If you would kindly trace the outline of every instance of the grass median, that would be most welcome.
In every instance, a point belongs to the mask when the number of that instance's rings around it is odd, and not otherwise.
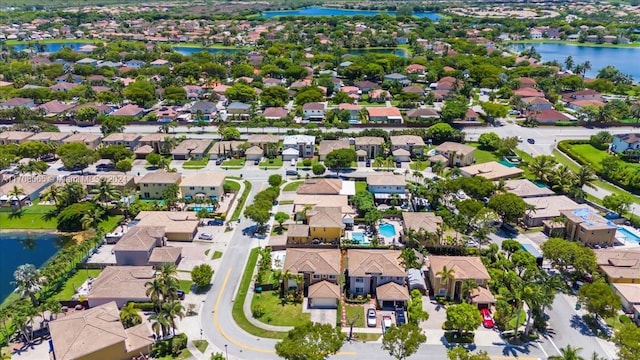
[[[244,312],[243,308],[252,279],[253,271],[256,265],[259,255],[258,248],[253,248],[250,253],[248,261],[244,270],[239,289],[234,302],[232,310],[232,315],[234,320],[240,328],[252,335],[265,338],[280,339],[284,338],[287,333],[285,332],[278,332],[266,330],[253,325],[247,318]]]
[[[243,192],[238,200],[237,205],[234,211],[230,220],[231,221],[237,221],[240,217],[249,194],[252,188],[252,184],[249,181],[245,180],[244,182],[245,188]]]

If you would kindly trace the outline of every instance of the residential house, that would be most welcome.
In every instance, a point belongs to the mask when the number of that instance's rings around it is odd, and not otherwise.
[[[640,133],[631,133],[627,134],[617,134],[613,136],[613,140],[612,144],[610,148],[614,153],[620,154],[624,153],[628,151],[640,150]]]
[[[101,137],[99,134],[87,133],[75,133],[68,137],[63,140],[63,144],[76,143],[82,143],[86,145],[90,149],[95,150],[101,143]]]
[[[333,244],[337,245],[344,234],[345,225],[341,206],[314,206],[312,209],[306,210],[305,219],[306,224],[297,224],[289,225],[287,233],[287,242],[288,246],[305,245]]]
[[[23,98],[12,98],[3,102],[0,102],[0,110],[10,110],[16,108],[22,107],[26,108],[31,109],[35,107],[35,103],[33,99]]]
[[[397,82],[404,85],[408,84],[412,83],[411,82],[406,75],[401,74],[397,73],[391,73],[393,74],[384,75],[384,81],[395,82]]]
[[[255,146],[261,149],[264,154],[269,157],[277,154],[279,146],[280,140],[280,136],[276,135],[266,134],[256,134],[252,135],[249,135],[248,142],[247,140],[248,145],[252,147]]]
[[[545,98],[539,97],[526,97],[521,99],[521,100],[529,111],[537,111],[550,110],[554,108],[553,104]]]
[[[522,98],[531,97],[545,97],[544,93],[532,88],[519,88],[521,89],[514,90],[513,94],[514,96],[518,96]]]
[[[169,61],[162,59],[157,59],[150,63],[151,66],[156,67],[161,67],[166,65],[170,62]]]
[[[369,122],[376,123],[402,124],[403,120],[402,115],[399,109],[395,107],[368,107],[367,110],[368,114]]]
[[[138,146],[139,141],[141,137],[141,135],[133,133],[113,133],[105,137],[102,141],[103,146],[107,146],[118,145],[125,146],[131,150],[135,150]]]
[[[138,117],[144,115],[144,113],[145,109],[133,104],[128,104],[116,110],[109,115],[113,116],[134,117]]]
[[[174,138],[173,134],[152,133],[142,135],[138,142],[140,147],[147,146],[152,148],[155,153],[170,153],[170,146],[173,142]]]
[[[506,180],[504,183],[504,187],[505,191],[516,195],[524,199],[529,198],[541,197],[545,197],[555,195],[555,192],[549,188],[545,186],[540,186],[534,183],[527,179],[516,179],[514,180]]]
[[[52,117],[61,115],[68,111],[75,106],[70,104],[65,104],[57,100],[53,100],[46,103],[40,105],[35,108],[35,110],[44,112],[45,117]]]
[[[173,160],[185,160],[194,159],[198,160],[204,158],[211,145],[212,141],[211,139],[185,139],[177,146],[171,151],[172,156]]]
[[[555,196],[535,197],[522,199],[531,206],[531,210],[527,210],[522,220],[526,227],[533,227],[542,226],[544,221],[551,220],[560,216],[560,211],[574,209],[587,206],[581,206],[564,195],[559,195]]]
[[[24,143],[31,138],[34,134],[33,132],[21,131],[5,131],[0,133],[0,144],[4,145],[11,144],[16,144],[18,145]]]
[[[283,144],[283,160],[287,161],[292,159],[301,158],[313,158],[315,151],[315,136],[305,135],[288,135],[284,137]]]
[[[419,108],[417,109],[413,109],[408,111],[406,115],[409,120],[418,121],[425,120],[430,121],[439,119],[440,117],[439,113],[435,109],[429,108]]]
[[[303,292],[308,298],[308,304],[310,308],[336,308],[341,294],[341,290],[338,284],[338,278],[340,274],[340,265],[341,257],[340,250],[323,248],[322,249],[298,248],[289,248],[286,252],[285,261],[283,267],[283,272],[293,275],[302,275],[303,279]],[[297,287],[297,283],[291,282],[289,278],[285,278],[285,290],[294,286]]]
[[[149,265],[148,262],[152,252],[157,247],[165,246],[165,226],[141,226],[137,225],[130,228],[120,239],[112,250],[116,259],[116,265],[121,266],[144,266]]]
[[[360,113],[362,108],[360,105],[354,104],[343,103],[338,105],[338,110],[343,111],[348,111],[349,113],[349,122],[352,123],[360,123]]]
[[[216,202],[221,200],[224,194],[224,190],[223,186],[225,179],[225,173],[223,172],[203,171],[205,172],[189,173],[183,176],[180,185],[181,196],[188,200],[195,199],[204,199],[204,200]]]
[[[421,156],[423,153],[425,144],[422,137],[414,135],[400,135],[396,136],[390,136],[391,147],[391,151],[395,161],[408,162],[412,156]]]
[[[474,110],[472,108],[468,108],[465,114],[464,121],[468,121],[477,122],[479,118],[479,114]]]
[[[603,246],[613,246],[617,227],[614,223],[601,216],[593,208],[582,208],[571,210],[563,210],[559,212],[567,220],[565,234],[568,239],[574,241],[578,241],[588,246],[598,245]]]
[[[301,195],[344,195],[351,196],[355,195],[355,182],[338,179],[324,178],[314,178],[305,180],[296,190],[296,194]]]
[[[91,282],[87,298],[90,308],[113,302],[120,308],[131,302],[149,302],[150,298],[147,296],[145,283],[149,281],[153,281],[155,272],[152,266],[108,266]]]
[[[245,103],[237,102],[233,102],[227,106],[227,113],[234,118],[247,119],[251,116],[251,105]]]
[[[192,120],[197,121],[197,117],[201,115],[201,120],[208,122],[212,121],[217,113],[217,106],[215,103],[208,101],[197,101],[190,107],[189,111],[192,117]]]
[[[40,174],[35,174],[28,176],[15,176],[10,180],[5,182],[4,174],[2,177],[2,182],[0,186],[0,206],[9,206],[18,207],[18,201],[22,205],[34,201],[39,197],[41,193],[56,181],[56,176]],[[15,185],[25,194],[17,197],[11,194]]]
[[[220,141],[213,143],[209,151],[210,159],[223,159],[242,156],[247,145],[247,141]]]
[[[409,74],[414,74],[423,75],[425,71],[426,67],[420,64],[411,64],[406,67],[406,72]]]
[[[518,80],[519,84],[519,88],[535,88],[537,84],[536,80],[532,78],[526,77],[520,77]]]
[[[49,87],[50,90],[54,92],[67,92],[72,89],[80,85],[76,83],[63,82],[59,82],[61,83],[56,83],[56,84]]]
[[[571,118],[560,112],[554,109],[544,110],[532,111],[526,114],[532,117],[540,124],[553,124],[557,122],[564,122],[571,121]]]
[[[318,155],[320,161],[324,161],[329,153],[335,150],[344,149],[349,149],[350,145],[348,140],[322,140],[319,145]]]
[[[194,211],[141,211],[134,219],[139,223],[135,226],[165,226],[165,236],[167,241],[175,241],[188,242],[193,241],[198,230],[198,226],[201,222]]]
[[[622,304],[623,311],[628,314],[632,314],[635,323],[640,325],[640,252],[636,249],[615,250],[609,249],[598,249],[594,251],[599,270],[604,276],[620,299]]]
[[[406,182],[404,176],[392,174],[373,174],[366,177],[368,192],[371,192],[376,200],[387,200],[393,197],[397,197],[401,199],[406,198]]]
[[[467,166],[475,163],[475,148],[471,146],[466,145],[454,142],[444,142],[435,148],[436,154],[444,156],[447,160],[447,166]]]
[[[418,86],[406,86],[402,88],[402,92],[405,93],[409,93],[418,95],[419,98],[423,98],[425,94],[425,90],[422,87]]]
[[[440,227],[443,222],[442,218],[430,212],[403,212],[402,215],[403,222],[402,223],[403,227],[403,231],[405,235],[412,231],[424,231],[432,234],[436,234]]]
[[[325,117],[325,103],[311,102],[313,103],[307,103],[303,105],[303,119],[306,121],[323,121]]]
[[[130,360],[142,356],[149,355],[155,342],[155,338],[148,321],[126,329],[121,322],[119,309],[115,302],[108,302],[92,308],[67,314],[56,319],[48,324],[50,336],[50,351],[53,359],[62,360],[94,359],[99,360]]]
[[[373,82],[367,80],[363,80],[355,83],[354,85],[359,88],[362,92],[364,94],[366,94],[373,90],[380,89],[379,85]]]
[[[35,134],[29,138],[29,141],[37,141],[42,142],[46,144],[54,144],[61,145],[64,139],[72,135],[71,133],[65,132],[41,132]]]
[[[106,180],[110,182],[113,188],[121,192],[130,189],[135,189],[135,176],[128,174],[123,174],[120,172],[102,172],[95,175],[85,175],[81,174],[75,175],[68,175],[63,178],[58,178],[58,183],[64,184],[71,182],[78,182],[90,193],[95,190],[99,185],[101,180]]]
[[[133,60],[126,61],[124,64],[125,66],[130,68],[139,69],[147,64],[146,63],[146,62],[141,60],[131,59]]]
[[[467,177],[474,176],[480,176],[493,181],[521,177],[524,171],[516,167],[509,167],[495,161],[485,163],[472,165],[460,168],[462,175]]]
[[[602,101],[603,99],[601,93],[597,91],[589,89],[585,89],[577,91],[573,92],[562,94],[562,99],[565,103],[569,103],[578,100],[597,100]]]
[[[384,138],[380,137],[355,137],[355,148],[357,155],[359,161],[364,161],[368,159],[374,159],[378,157],[383,155],[384,145]]]
[[[84,58],[75,62],[76,65],[84,65],[97,66],[99,61],[95,59],[89,58]]]
[[[390,93],[388,91],[381,89],[375,89],[369,92],[369,102],[372,102],[383,103],[387,101],[390,101],[392,97]]]
[[[157,170],[159,171],[150,172],[144,175],[138,182],[138,184],[142,197],[146,199],[163,199],[163,192],[171,185],[180,185],[182,178],[181,173],[171,172],[167,172],[164,170]]]
[[[543,35],[543,34],[541,31],[534,29],[532,30],[531,30],[529,34],[531,39],[537,40],[542,39]]]
[[[488,288],[488,283],[491,278],[480,257],[470,256],[429,256],[429,266],[428,275],[432,291],[435,296],[440,296],[456,300],[462,299],[465,295],[463,292],[462,285],[465,280],[474,280],[479,287],[469,294],[473,303],[481,306],[488,307],[495,303],[495,299]],[[453,280],[443,278],[441,273],[445,268],[452,271]]]
[[[410,298],[408,289],[405,283],[406,275],[404,267],[400,263],[400,256],[401,252],[398,250],[376,249],[348,249],[347,254],[348,262],[346,275],[348,276],[349,292],[351,294],[365,296],[369,294],[377,300],[379,306],[384,309],[394,309],[398,306],[405,307],[407,302]]]
[[[289,113],[290,112],[286,109],[282,107],[268,107],[263,111],[263,115],[266,120],[282,120],[286,118]]]
[[[598,108],[605,106],[605,104],[603,101],[594,99],[590,99],[588,100],[575,100],[568,103],[567,104],[568,107],[573,110],[577,111],[582,109],[588,106],[592,106]]]

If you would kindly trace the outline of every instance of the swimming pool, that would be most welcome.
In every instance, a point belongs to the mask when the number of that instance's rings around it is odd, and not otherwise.
[[[632,240],[640,244],[640,236],[639,236],[623,227],[618,227],[617,231],[623,235],[624,235],[626,241],[627,240]]]
[[[199,211],[203,209],[206,209],[207,212],[211,212],[210,213],[215,211],[215,208],[212,206],[206,206],[196,205],[191,209],[194,211]]]
[[[497,162],[505,166],[510,168],[517,167],[518,165],[511,162],[505,159],[503,159]]]
[[[394,225],[388,223],[384,223],[380,225],[379,226],[379,231],[382,236],[388,237],[392,237],[396,236],[396,231]]]
[[[351,235],[351,236],[353,243],[363,245],[369,245],[370,243],[365,236],[364,233],[357,232],[353,232]]]

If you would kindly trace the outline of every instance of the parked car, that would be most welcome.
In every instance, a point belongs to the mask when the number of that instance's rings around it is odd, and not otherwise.
[[[479,309],[482,316],[483,322],[483,326],[486,328],[493,328],[495,324],[492,316],[488,308]]]
[[[535,144],[535,139],[531,138],[528,138],[527,141],[529,144]]]
[[[366,164],[365,162],[366,167],[371,167],[371,160],[366,160]]]
[[[177,290],[177,295],[180,300],[184,300],[185,298],[185,292],[181,290]]]
[[[215,219],[213,220],[209,220],[207,223],[208,226],[220,226],[224,225],[224,221],[220,219]]]
[[[215,161],[215,165],[219,165],[218,166],[222,164],[223,160],[222,159],[218,159]]]
[[[367,312],[367,326],[370,327],[376,327],[377,325],[377,317],[376,310],[373,308],[369,308]]]
[[[389,329],[392,325],[392,320],[390,316],[383,316],[382,323],[382,327],[384,333],[388,327]]]
[[[397,308],[395,314],[396,312],[396,325],[399,326],[400,326],[406,323],[405,311],[401,308]]]
[[[203,233],[199,235],[199,239],[206,240],[213,240],[213,235],[209,233]]]
[[[515,234],[519,233],[518,232],[518,231],[514,226],[507,223],[503,223],[501,227],[501,229],[508,233]]]
[[[261,160],[258,159],[254,160],[254,165],[259,165],[260,161]]]
[[[401,168],[401,162],[396,162],[395,164],[396,168]]]
[[[286,170],[286,175],[289,176],[296,176],[298,175],[298,171],[293,169],[288,169],[290,170]]]
[[[522,136],[517,136],[517,141],[519,142],[523,142],[524,140]]]
[[[291,159],[290,164],[290,166],[296,166],[296,159]]]

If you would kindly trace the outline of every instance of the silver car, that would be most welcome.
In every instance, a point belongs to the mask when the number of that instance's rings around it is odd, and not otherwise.
[[[369,308],[367,311],[367,326],[370,327],[376,327],[377,325],[377,319],[376,310],[373,308]]]

